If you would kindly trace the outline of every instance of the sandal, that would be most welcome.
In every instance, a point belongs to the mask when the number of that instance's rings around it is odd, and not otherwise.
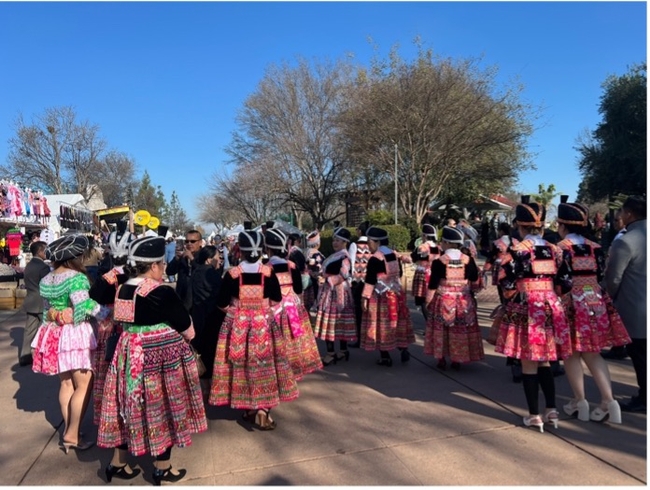
[[[64,441],[62,443],[62,448],[66,455],[72,449],[78,451],[84,451],[89,449],[94,446],[94,442],[87,442],[80,440],[79,442],[75,443]]]
[[[258,429],[266,431],[270,430],[274,430],[276,427],[276,422],[269,417],[270,409],[258,409],[255,418],[255,424]]]
[[[534,427],[539,429],[540,433],[544,433],[544,423],[542,417],[536,414],[537,415],[530,415],[523,418],[523,422],[526,427]]]
[[[323,366],[328,366],[332,364],[336,364],[338,359],[335,353],[331,353],[329,351],[325,357],[321,359]]]
[[[555,408],[548,408],[542,418],[543,422],[546,423],[552,424],[555,429],[558,429],[559,414],[558,410]]]

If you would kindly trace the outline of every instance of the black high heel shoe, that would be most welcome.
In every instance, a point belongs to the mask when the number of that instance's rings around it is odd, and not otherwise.
[[[402,364],[403,363],[405,363],[409,361],[411,357],[409,352],[408,349],[402,349],[400,352],[400,356]]]
[[[381,358],[376,361],[377,365],[389,367],[393,366],[392,365],[392,359],[390,358]]]
[[[132,469],[131,474],[124,469],[129,465],[119,466],[115,466],[110,464],[106,467],[105,472],[107,482],[111,482],[113,477],[128,480],[132,479],[139,475],[141,471],[139,468]]]
[[[161,481],[173,482],[171,483],[177,482],[183,479],[187,473],[187,469],[182,469],[178,470],[178,474],[171,473],[172,466],[164,470],[159,469],[155,469],[152,475],[153,480],[155,486],[161,486]]]
[[[346,362],[349,361],[350,355],[350,351],[348,350],[342,350],[341,349],[340,356],[337,354],[335,354],[336,361],[338,361],[345,360]]]
[[[251,423],[255,421],[256,413],[257,415],[257,410],[244,410],[243,414],[242,415],[242,419],[246,421],[247,422],[251,422]]]

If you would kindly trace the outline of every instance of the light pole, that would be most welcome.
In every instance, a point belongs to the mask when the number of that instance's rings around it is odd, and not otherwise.
[[[398,146],[399,145],[395,144],[395,192],[394,215],[394,224],[397,225],[398,223]]]

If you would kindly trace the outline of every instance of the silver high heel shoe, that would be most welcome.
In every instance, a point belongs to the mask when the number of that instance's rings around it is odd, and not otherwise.
[[[87,442],[81,441],[75,444],[70,442],[63,441],[61,446],[66,455],[72,449],[78,451],[85,451],[89,449],[94,446],[94,442]]]
[[[554,408],[552,409],[548,409],[548,411],[543,415],[542,419],[544,423],[549,423],[553,425],[554,429],[558,429],[559,414],[558,410]]]
[[[542,417],[539,415],[530,415],[523,418],[523,422],[526,427],[535,427],[539,428],[540,433],[544,433],[544,423]]]
[[[583,421],[589,421],[590,417],[589,412],[589,402],[585,399],[577,401],[573,399],[567,404],[563,406],[563,410],[568,416],[573,416],[577,415],[578,420]]]
[[[597,422],[603,422],[607,417],[610,423],[621,424],[622,420],[621,410],[620,406],[615,399],[607,404],[606,410],[604,410],[599,406],[591,412],[590,419]]]

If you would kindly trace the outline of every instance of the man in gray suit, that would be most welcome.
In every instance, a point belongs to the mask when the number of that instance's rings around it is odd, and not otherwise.
[[[31,343],[42,321],[43,307],[43,302],[40,292],[40,280],[50,272],[50,268],[44,261],[47,244],[42,241],[35,241],[30,246],[30,251],[33,257],[26,266],[24,272],[24,281],[27,292],[23,305],[27,316],[19,359],[19,366],[27,366],[32,364]]]
[[[631,196],[623,203],[621,216],[627,232],[612,243],[605,273],[606,290],[612,298],[632,341],[626,348],[635,369],[639,390],[638,395],[632,398],[630,403],[620,405],[624,411],[646,412],[647,388],[647,270],[647,211],[645,197]]]

